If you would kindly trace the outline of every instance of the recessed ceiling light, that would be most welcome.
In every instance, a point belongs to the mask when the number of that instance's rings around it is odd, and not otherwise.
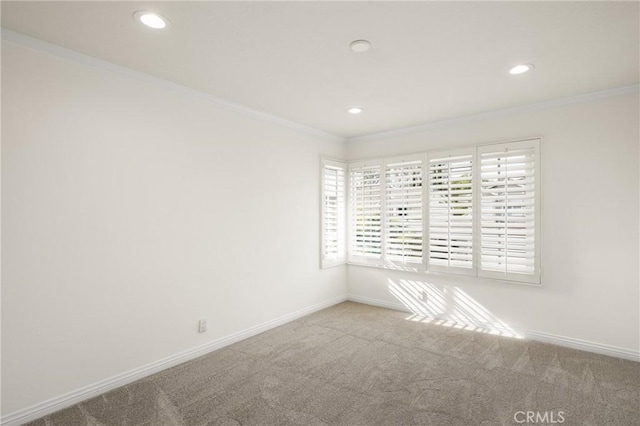
[[[531,64],[520,64],[511,68],[509,71],[510,74],[515,75],[525,73],[533,69],[535,67]]]
[[[367,51],[371,48],[371,44],[369,41],[365,40],[356,40],[350,43],[350,47],[352,51],[358,53],[362,53]]]
[[[138,11],[134,13],[134,19],[140,22],[146,26],[155,29],[163,29],[169,26],[169,20],[162,16],[157,13],[148,11]]]
[[[360,107],[354,106],[349,108],[348,111],[351,114],[359,114],[363,112],[363,109]]]

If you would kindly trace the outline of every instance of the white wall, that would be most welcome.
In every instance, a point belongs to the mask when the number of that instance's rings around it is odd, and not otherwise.
[[[389,303],[401,303],[390,291],[399,286],[411,295],[411,287],[422,286],[432,293],[433,303],[439,298],[448,299],[443,315],[455,313],[473,319],[476,314],[479,324],[486,315],[492,322],[500,320],[510,327],[569,337],[637,352],[640,346],[639,287],[639,118],[638,97],[636,93],[545,110],[433,128],[400,136],[349,142],[347,152],[349,159],[371,158],[445,148],[542,136],[542,287],[448,277],[440,275],[397,272],[349,265],[348,270],[349,294]],[[426,309],[437,310],[435,305]]]
[[[181,91],[5,42],[2,55],[2,255],[2,408],[5,415],[109,377],[299,310],[346,294],[346,267],[319,270],[319,156],[342,157],[344,145],[244,115]],[[208,318],[209,332],[197,334],[198,319]]]
[[[4,42],[2,54],[2,262],[2,407],[4,415],[292,312],[346,294],[348,278],[350,294],[390,303],[400,303],[389,291],[390,280],[398,286],[419,286],[451,302],[446,314],[461,314],[455,309],[464,302],[491,319],[512,326],[638,351],[639,345],[639,172],[638,95],[628,95],[542,111],[441,127],[405,135],[343,145],[243,115],[184,92]],[[543,136],[543,287],[537,287],[352,266],[319,270],[319,155],[359,159],[536,136]],[[209,333],[197,334],[195,325],[200,317],[209,319]]]

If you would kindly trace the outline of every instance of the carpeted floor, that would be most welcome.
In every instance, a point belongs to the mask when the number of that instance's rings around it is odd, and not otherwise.
[[[408,314],[354,303],[346,302],[115,390],[33,422],[28,426],[61,425],[284,425],[288,424],[307,425],[334,424],[339,425],[513,425],[526,420],[527,411],[538,413],[537,424],[594,425],[640,425],[640,363],[534,342],[495,336],[406,320]]]

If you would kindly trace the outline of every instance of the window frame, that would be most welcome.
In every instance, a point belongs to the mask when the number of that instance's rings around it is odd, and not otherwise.
[[[347,264],[362,265],[377,267],[384,267],[384,244],[382,240],[385,232],[384,222],[384,204],[383,189],[385,184],[384,177],[384,163],[383,159],[375,159],[371,160],[347,162],[346,204],[347,224],[346,230],[347,254]],[[352,213],[352,193],[351,189],[352,181],[352,169],[372,168],[373,167],[380,167],[380,239],[381,249],[380,259],[372,258],[368,260],[365,256],[354,257],[352,252],[353,242],[354,217]]]
[[[347,218],[348,214],[346,206],[348,205],[347,198],[348,192],[348,166],[347,162],[321,157],[320,168],[320,267],[323,269],[347,264],[348,242],[344,234],[342,237],[342,251],[340,251],[340,235],[338,238],[338,254],[336,259],[326,259],[326,242],[325,221],[327,213],[325,210],[325,170],[327,166],[337,168],[342,170],[344,175],[344,185],[342,189],[343,209],[342,217],[338,215],[337,220],[342,222],[342,234],[348,233],[348,225]],[[340,230],[339,224],[337,229]]]
[[[479,281],[494,281],[540,286],[542,282],[541,251],[542,220],[541,213],[542,195],[541,138],[536,137],[511,141],[484,143],[447,150],[440,149],[405,155],[346,162],[346,216],[346,264],[416,272],[447,276],[462,276]],[[497,149],[503,147],[514,149],[521,147],[534,147],[534,170],[535,176],[534,199],[534,248],[535,252],[534,263],[535,274],[504,273],[492,271],[481,271],[480,255],[481,219],[481,180],[480,153]],[[473,269],[453,267],[439,268],[429,264],[429,172],[431,159],[454,153],[472,153],[472,216],[473,247],[472,254]],[[387,261],[385,254],[386,248],[386,224],[387,220],[386,205],[386,165],[414,159],[422,159],[422,252],[423,256],[422,263],[397,263]],[[380,166],[380,209],[381,213],[380,250],[380,259],[371,259],[355,258],[351,255],[353,222],[352,212],[351,169],[365,166]]]
[[[519,282],[531,284],[541,284],[541,269],[540,262],[541,246],[540,242],[541,234],[541,192],[540,151],[541,139],[526,140],[479,146],[477,149],[477,157],[481,160],[481,156],[483,152],[494,152],[503,148],[514,150],[521,149],[533,148],[534,152],[534,219],[534,274],[524,274],[483,270],[481,267],[481,232],[477,232],[477,247],[478,277],[483,278],[495,279],[513,282]],[[476,171],[478,178],[478,185],[481,185],[481,169],[478,167]],[[481,191],[477,190],[478,201],[477,205],[481,207]]]
[[[420,271],[426,268],[425,259],[425,200],[424,196],[425,182],[425,169],[426,159],[424,153],[406,155],[391,157],[382,159],[381,180],[383,186],[381,187],[382,211],[383,224],[382,229],[382,263],[388,267],[394,269],[399,269],[409,271]],[[387,168],[389,165],[416,161],[420,161],[421,167],[421,189],[422,195],[421,199],[422,231],[422,258],[420,262],[397,262],[388,259],[386,255],[386,243],[388,222],[387,209],[387,194],[386,190],[387,176]]]
[[[426,200],[426,219],[424,228],[426,233],[426,252],[425,265],[427,270],[431,272],[435,272],[458,275],[473,276],[477,276],[478,267],[477,258],[477,220],[478,216],[477,207],[477,198],[478,192],[476,186],[478,182],[477,177],[477,151],[476,147],[464,148],[429,152],[426,154],[428,167],[425,171],[426,173],[426,180],[429,181],[430,177],[429,173],[432,159],[436,159],[446,157],[453,157],[465,155],[471,155],[472,168],[471,172],[472,180],[472,268],[466,268],[437,265],[432,265],[429,261],[430,225],[431,213],[430,209],[431,201],[431,196],[428,184],[424,196]]]

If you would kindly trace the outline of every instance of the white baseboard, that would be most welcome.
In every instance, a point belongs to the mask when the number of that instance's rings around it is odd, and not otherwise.
[[[520,333],[528,339],[557,345],[604,355],[640,362],[640,352],[605,344],[597,343],[569,337],[555,335],[547,333],[530,330],[520,330]]]
[[[315,312],[343,302],[347,300],[346,296],[339,296],[280,317],[253,327],[176,354],[131,370],[40,403],[12,413],[2,417],[0,423],[4,426],[17,426],[78,403],[108,391],[125,385],[163,370],[190,360],[279,326]]]
[[[347,296],[340,296],[326,301],[294,312],[259,325],[157,361],[145,365],[32,406],[7,415],[2,417],[0,424],[8,426],[17,426],[83,401],[108,391],[203,355],[274,328],[315,312],[348,300],[354,302],[406,312],[410,312],[403,304],[396,303],[351,294]],[[628,349],[530,330],[515,330],[529,339],[620,358],[636,361],[640,361],[640,353]]]
[[[395,303],[367,297],[351,294],[346,297],[348,301],[365,304],[373,306],[381,307],[393,310],[410,313],[412,312],[404,305],[400,303]]]
[[[640,362],[640,352],[629,349],[563,336],[556,335],[532,330],[514,329],[515,332],[528,339],[589,352],[620,358]],[[407,307],[400,303],[390,302],[352,294],[348,294],[347,299],[350,301],[411,313]]]

